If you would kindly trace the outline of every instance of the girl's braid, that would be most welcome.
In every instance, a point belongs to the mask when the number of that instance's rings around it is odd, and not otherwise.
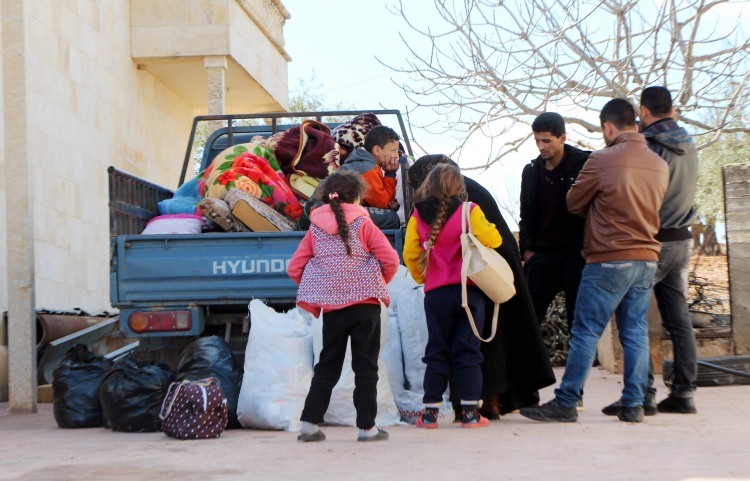
[[[441,230],[446,219],[446,215],[449,198],[444,196],[439,199],[436,217],[431,225],[431,229],[429,238],[427,242],[427,247],[422,250],[418,259],[418,263],[424,274],[427,270],[430,252],[434,246],[437,237]]]
[[[352,251],[349,242],[349,226],[346,220],[345,214],[338,197],[334,197],[329,200],[330,205],[335,217],[338,227],[340,236],[345,246],[346,250],[348,256],[352,257]]]

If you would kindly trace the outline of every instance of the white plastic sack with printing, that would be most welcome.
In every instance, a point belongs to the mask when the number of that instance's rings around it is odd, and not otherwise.
[[[296,308],[284,313],[277,312],[259,300],[253,300],[249,305],[251,327],[245,354],[244,375],[237,406],[237,413],[240,424],[246,428],[293,431],[299,430],[300,418],[313,373],[312,331],[309,324]]]
[[[356,411],[353,404],[354,378],[354,373],[351,367],[351,346],[349,341],[347,351],[339,380],[333,389],[329,406],[324,418],[325,423],[336,425],[351,426],[356,426]],[[399,414],[394,402],[387,371],[384,364],[382,354],[387,334],[387,323],[388,309],[381,304],[381,349],[378,361],[377,406],[376,426],[389,426],[399,423]],[[316,364],[317,364],[322,346],[322,316],[313,320],[312,324],[313,336],[313,348]]]
[[[401,421],[414,424],[423,407],[423,385],[425,365],[422,361],[428,337],[424,304],[424,286],[416,283],[405,266],[399,266],[398,272],[388,286],[391,301],[389,309],[389,336],[382,356],[388,369],[388,374],[394,378],[391,384],[395,403],[399,411]],[[439,421],[443,423],[453,422],[455,414],[449,401],[449,393],[446,389],[443,404],[440,410]]]

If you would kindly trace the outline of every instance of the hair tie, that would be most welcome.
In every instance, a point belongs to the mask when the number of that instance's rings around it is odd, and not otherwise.
[[[330,200],[338,199],[339,197],[339,193],[337,192],[332,192],[328,194],[329,201]]]

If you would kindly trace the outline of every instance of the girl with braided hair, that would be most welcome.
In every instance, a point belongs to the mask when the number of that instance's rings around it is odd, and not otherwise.
[[[426,365],[424,380],[424,409],[417,421],[417,427],[433,429],[438,427],[437,418],[440,404],[448,383],[451,366],[455,373],[457,390],[460,397],[462,428],[484,427],[489,425],[489,420],[478,413],[478,405],[481,398],[483,380],[481,366],[483,359],[478,338],[474,336],[466,313],[461,304],[461,275],[462,253],[460,244],[462,203],[466,196],[466,189],[462,175],[456,166],[448,164],[435,165],[414,194],[415,208],[407,226],[403,256],[404,262],[416,282],[424,285],[425,296],[424,303],[428,332],[428,338],[423,361]],[[471,229],[478,240],[490,248],[497,248],[503,241],[494,224],[489,222],[478,205],[471,203],[470,217]],[[484,325],[486,296],[469,281],[468,290],[468,303],[478,330],[482,331]]]
[[[324,440],[325,436],[318,426],[322,422],[330,401],[332,391],[340,376],[346,352],[347,342],[351,341],[352,366],[355,376],[354,404],[357,412],[356,424],[359,429],[358,441],[386,440],[388,432],[375,427],[377,408],[378,357],[380,349],[380,322],[381,300],[387,307],[389,303],[387,284],[397,272],[400,258],[383,233],[374,225],[366,209],[359,205],[365,188],[355,173],[337,172],[330,175],[318,188],[323,205],[313,210],[310,216],[311,225],[289,263],[287,270],[290,277],[298,284],[297,305],[317,316],[323,314],[322,349],[314,373],[301,417],[302,425],[298,440],[306,442]]]

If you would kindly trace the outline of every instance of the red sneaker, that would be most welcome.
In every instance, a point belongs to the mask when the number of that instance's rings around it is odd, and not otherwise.
[[[437,429],[439,426],[437,421],[433,422],[428,421],[424,421],[422,415],[421,415],[417,418],[416,423],[416,427],[418,428],[429,429]]]
[[[490,421],[486,417],[479,415],[479,417],[474,419],[471,421],[466,423],[462,423],[461,427],[469,429],[473,428],[477,428],[486,427],[490,425]]]

